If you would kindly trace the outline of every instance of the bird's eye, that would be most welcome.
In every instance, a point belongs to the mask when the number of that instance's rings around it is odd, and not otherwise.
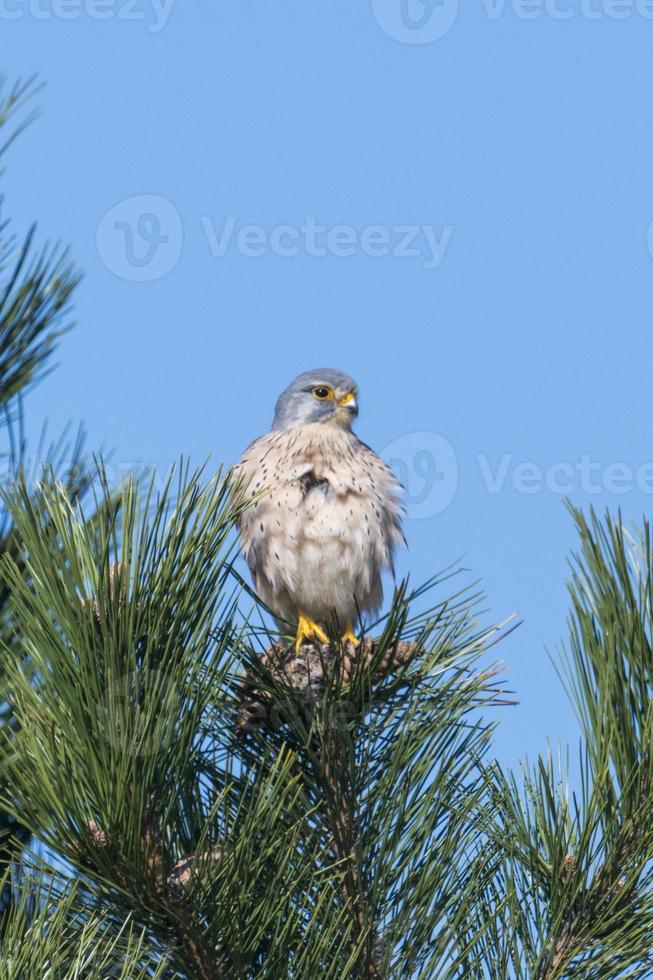
[[[330,388],[322,386],[318,386],[313,389],[312,393],[316,399],[321,400],[325,400],[329,399],[332,395],[332,391]]]

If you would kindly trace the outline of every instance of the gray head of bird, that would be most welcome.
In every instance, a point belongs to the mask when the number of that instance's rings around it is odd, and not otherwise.
[[[354,380],[343,372],[334,369],[324,368],[305,372],[296,377],[281,394],[276,404],[272,430],[283,430],[316,423],[332,424],[349,429],[358,413],[357,386]]]

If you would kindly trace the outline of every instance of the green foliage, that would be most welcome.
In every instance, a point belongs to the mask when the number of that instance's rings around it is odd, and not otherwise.
[[[347,674],[345,651],[324,661],[319,686],[299,686],[261,657],[261,632],[239,616],[233,570],[234,526],[243,505],[221,474],[210,479],[185,465],[159,491],[130,479],[112,496],[100,470],[96,501],[89,511],[53,478],[42,481],[36,498],[22,481],[6,499],[23,549],[18,557],[4,556],[3,573],[12,593],[22,655],[10,660],[6,678],[18,724],[5,738],[3,803],[53,855],[45,880],[67,880],[70,895],[83,895],[86,914],[101,912],[101,944],[122,952],[126,928],[147,968],[171,977],[435,977],[650,977],[653,940],[653,825],[649,790],[651,711],[648,701],[653,569],[648,525],[636,546],[617,519],[576,516],[582,551],[572,564],[570,639],[564,672],[584,729],[579,789],[572,793],[566,769],[543,756],[518,779],[487,757],[492,728],[482,716],[502,699],[493,672],[478,663],[497,635],[477,625],[474,596],[459,592],[417,616],[409,612],[417,596],[399,588],[368,659]],[[79,901],[36,892],[38,915],[62,916],[79,943]],[[243,714],[251,685],[274,713],[262,720]],[[112,960],[109,976],[120,976],[120,962]],[[400,636],[413,644],[397,655]],[[442,589],[448,576],[429,585]]]
[[[172,976],[168,959],[161,951],[154,958],[146,948],[143,938],[128,920],[108,934],[102,910],[88,910],[78,888],[43,876],[25,877],[21,899],[6,914],[0,956],[0,975],[6,980],[77,980],[82,977],[111,977],[117,980],[163,980]]]
[[[479,624],[476,595],[454,587],[450,571],[410,594],[404,582],[370,642],[353,651],[337,643],[289,656],[261,626],[266,614],[258,602],[247,616],[241,606],[253,596],[234,568],[235,526],[245,504],[225,473],[211,476],[182,463],[161,487],[132,478],[111,489],[101,465],[92,473],[84,461],[83,437],[42,440],[31,469],[23,421],[24,394],[49,370],[78,277],[65,252],[35,249],[33,228],[19,246],[0,227],[0,429],[4,475],[0,504],[0,974],[11,980],[213,980],[217,978],[412,978],[446,980],[612,980],[653,977],[653,549],[649,524],[634,538],[617,518],[572,510],[581,546],[571,563],[569,636],[558,668],[578,713],[582,736],[577,769],[548,752],[514,775],[489,756],[497,708],[507,703],[487,656],[500,634]],[[0,105],[0,129],[14,120],[35,88],[31,82],[11,90]],[[416,613],[432,589],[431,608]],[[23,127],[17,122],[0,153]]]
[[[544,978],[644,978],[653,975],[653,805],[651,782],[653,659],[651,655],[653,560],[649,523],[645,521],[641,541],[636,542],[625,529],[620,516],[601,519],[591,510],[588,518],[571,507],[581,541],[580,553],[572,559],[569,589],[571,601],[570,636],[561,671],[575,705],[584,735],[579,758],[579,789],[571,792],[567,767],[555,767],[550,756],[540,758],[532,768],[525,765],[522,783],[495,765],[488,773],[494,822],[489,841],[504,854],[501,871],[485,899],[490,905],[500,902],[503,909],[483,948],[484,975]]]
[[[69,325],[69,305],[72,292],[79,278],[64,251],[47,246],[38,251],[35,247],[35,227],[30,228],[21,244],[9,234],[7,220],[0,220],[0,440],[0,463],[3,484],[10,484],[21,471],[33,470],[31,477],[36,480],[40,466],[49,465],[59,473],[72,496],[83,495],[88,487],[88,477],[83,458],[83,430],[70,440],[65,432],[61,438],[49,442],[45,427],[39,444],[35,449],[36,464],[29,466],[30,452],[25,436],[24,417],[24,395],[48,371],[58,338]],[[1,132],[0,157],[34,116],[25,116],[23,110],[36,89],[33,80],[14,86],[3,98],[0,85],[0,128]],[[6,652],[0,663],[0,678],[8,660],[21,655],[17,635],[12,591],[0,571],[0,639]],[[0,556],[9,555],[21,567],[22,546],[8,510],[0,503]],[[0,874],[9,856],[5,843],[10,833],[24,842],[27,835],[23,823],[0,812]],[[0,707],[0,725],[8,737],[16,724],[10,698],[4,698]],[[0,892],[0,906],[6,907],[12,896],[11,881],[7,878]]]
[[[67,252],[55,246],[47,246],[35,250],[35,226],[31,227],[20,245],[8,230],[8,220],[0,220],[0,410],[8,420],[11,401],[41,378],[47,370],[58,339],[69,324],[70,300],[79,278]],[[0,130],[13,121],[14,117],[34,93],[34,84],[30,81],[14,87],[0,104]],[[33,116],[16,126],[0,147],[1,156]]]
[[[9,503],[25,552],[24,571],[8,558],[4,572],[13,591],[23,650],[8,678],[19,726],[5,751],[8,792],[2,804],[14,813],[30,813],[29,830],[69,863],[84,888],[105,910],[104,926],[116,936],[127,919],[147,937],[149,950],[166,949],[179,975],[207,977],[385,975],[385,970],[431,974],[455,955],[456,915],[461,896],[479,890],[479,874],[471,881],[464,857],[474,837],[469,817],[481,790],[474,763],[487,746],[488,730],[477,718],[479,704],[492,699],[491,674],[471,670],[490,637],[475,625],[469,599],[461,595],[410,621],[406,599],[398,594],[375,656],[378,662],[403,628],[423,652],[379,684],[370,683],[375,663],[345,690],[332,672],[309,720],[279,680],[262,678],[279,711],[279,726],[235,734],[242,703],[241,668],[257,663],[256,634],[237,620],[231,566],[234,523],[240,509],[220,475],[209,481],[185,468],[157,494],[128,479],[113,502],[87,515],[55,480],[42,484],[36,504],[23,484]],[[176,871],[192,856],[191,879],[180,894]]]

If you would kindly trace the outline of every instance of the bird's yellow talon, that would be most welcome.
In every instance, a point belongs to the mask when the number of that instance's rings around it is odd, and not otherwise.
[[[346,645],[347,643],[351,643],[355,648],[360,645],[360,641],[353,632],[352,626],[348,626],[345,632],[341,638],[342,645]]]
[[[314,637],[322,643],[328,643],[328,636],[320,626],[312,620],[302,614],[299,619],[295,641],[295,652],[299,653],[303,643],[307,639]]]

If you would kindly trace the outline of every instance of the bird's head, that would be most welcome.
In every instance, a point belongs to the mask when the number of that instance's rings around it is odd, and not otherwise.
[[[358,413],[357,396],[357,386],[353,379],[342,372],[332,369],[317,369],[303,373],[296,377],[280,396],[276,404],[274,420],[272,426],[273,430],[283,430],[315,423],[334,424],[349,430]]]

